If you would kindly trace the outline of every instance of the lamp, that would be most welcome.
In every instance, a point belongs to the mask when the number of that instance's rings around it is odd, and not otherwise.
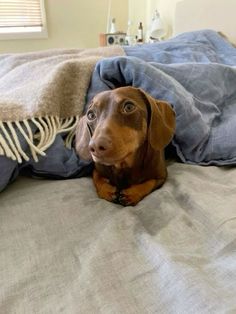
[[[162,37],[166,34],[166,31],[164,23],[160,16],[159,12],[156,10],[155,9],[155,13],[152,19],[150,30],[150,39],[154,41],[160,41]]]

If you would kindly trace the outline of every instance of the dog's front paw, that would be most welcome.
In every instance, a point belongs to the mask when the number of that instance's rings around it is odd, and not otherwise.
[[[117,195],[118,195],[116,187],[115,187],[108,183],[105,183],[101,185],[97,191],[99,197],[107,200],[108,201],[113,202],[117,202]]]
[[[137,204],[143,197],[137,190],[135,187],[131,187],[126,189],[125,189],[120,192],[119,197],[119,203],[124,206],[129,206],[129,205],[133,206]]]

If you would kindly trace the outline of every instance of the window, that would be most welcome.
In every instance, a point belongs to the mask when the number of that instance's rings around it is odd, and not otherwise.
[[[44,4],[44,0],[0,0],[0,39],[7,39],[28,38],[47,37],[46,21]]]

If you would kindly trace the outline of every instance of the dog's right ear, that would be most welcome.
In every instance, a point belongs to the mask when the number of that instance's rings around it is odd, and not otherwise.
[[[78,124],[76,128],[75,143],[75,148],[76,152],[79,156],[81,159],[89,161],[92,160],[91,153],[90,155],[89,148],[90,134],[87,125],[87,119],[86,115],[81,117]]]

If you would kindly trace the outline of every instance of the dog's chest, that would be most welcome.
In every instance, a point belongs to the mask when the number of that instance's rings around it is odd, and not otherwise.
[[[117,186],[118,189],[120,190],[126,188],[130,185],[131,185],[132,181],[132,174],[130,170],[131,169],[121,169],[123,170],[112,169],[112,173],[109,178],[110,181],[112,185]]]
[[[105,175],[109,180],[111,184],[115,186],[120,190],[127,188],[132,185],[135,184],[141,183],[142,181],[143,176],[140,170],[140,169],[129,168],[119,169],[118,169],[114,167],[108,167],[108,169],[106,169],[106,173]]]

